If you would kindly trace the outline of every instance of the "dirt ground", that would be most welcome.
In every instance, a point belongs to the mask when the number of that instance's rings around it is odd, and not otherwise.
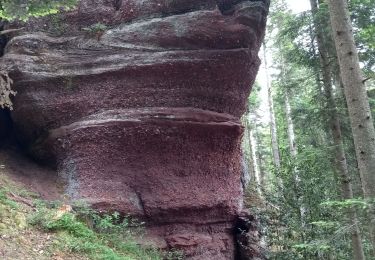
[[[58,181],[57,177],[54,171],[40,166],[25,156],[17,152],[16,148],[10,148],[0,149],[0,189],[7,189],[7,195],[9,199],[17,203],[17,207],[5,204],[0,201],[0,260],[66,260],[83,260],[87,258],[66,252],[59,252],[54,245],[56,238],[54,234],[42,231],[28,225],[27,220],[34,210],[33,201],[36,197],[48,200],[61,200],[62,196],[62,183]]]
[[[36,162],[19,152],[17,148],[11,146],[4,148],[0,148],[0,166],[10,179],[19,184],[26,189],[39,195],[42,199],[49,200],[62,200],[63,184],[62,182],[58,180],[55,170],[39,165]]]

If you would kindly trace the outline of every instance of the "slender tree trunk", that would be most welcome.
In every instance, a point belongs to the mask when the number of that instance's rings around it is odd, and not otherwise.
[[[261,135],[256,126],[254,128],[254,138],[255,144],[257,148],[256,155],[258,160],[259,170],[259,179],[260,177],[261,190],[263,191],[265,187],[266,172],[264,170],[264,158],[262,153],[261,140]]]
[[[287,120],[287,128],[288,136],[289,148],[292,156],[294,159],[297,155],[297,148],[295,138],[294,126],[292,118],[292,114],[290,102],[290,95],[289,90],[286,90],[285,97],[285,108]]]
[[[336,170],[339,177],[339,181],[341,185],[341,195],[343,199],[353,199],[353,193],[352,186],[348,170],[347,162],[341,130],[341,126],[338,114],[335,100],[332,93],[332,82],[330,66],[328,52],[326,48],[326,38],[321,28],[321,24],[316,19],[318,11],[318,5],[317,0],[310,0],[311,8],[314,20],[316,35],[316,39],[320,56],[320,62],[322,70],[323,82],[324,90],[326,98],[326,109],[328,113],[328,123],[330,127],[333,138],[335,154]],[[356,213],[354,209],[349,209],[347,213],[352,227],[352,233],[351,235],[354,260],[364,260],[365,258]]]
[[[330,13],[330,19],[337,51],[343,85],[349,113],[359,170],[361,177],[363,193],[366,199],[375,199],[375,131],[365,85],[359,63],[358,52],[355,45],[352,26],[349,14],[348,5],[346,0],[328,0],[328,4]],[[371,242],[375,253],[375,210],[372,206],[370,223],[371,233]]]
[[[285,108],[287,123],[287,130],[289,146],[290,152],[293,159],[295,161],[298,153],[295,137],[294,124],[293,125],[292,112],[290,102],[290,94],[288,89],[286,89],[284,99],[285,97]],[[297,194],[296,198],[298,202],[300,218],[302,226],[303,228],[305,225],[305,220],[306,210],[302,202],[303,197],[298,194]],[[301,181],[297,167],[294,167],[293,173],[294,175],[294,180],[297,191],[297,193],[299,193],[300,185]]]
[[[274,111],[274,108],[272,94],[272,86],[269,75],[268,70],[266,51],[266,46],[264,42],[263,44],[264,64],[265,68],[266,80],[268,96],[268,104],[270,120],[270,124],[271,142],[272,146],[273,162],[275,166],[277,173],[279,173],[281,168],[281,165],[279,149],[278,144],[277,129]]]
[[[265,187],[265,183],[264,179],[265,177],[262,170],[262,161],[261,154],[259,151],[259,146],[256,123],[252,121],[248,110],[245,117],[244,116],[245,122],[245,137],[247,140],[249,152],[249,158],[251,177],[253,179],[255,179],[256,189],[257,192],[260,197],[263,197],[263,188]]]
[[[245,140],[247,144],[248,148],[248,167],[249,171],[250,179],[255,178],[255,172],[254,163],[252,155],[252,145],[250,135],[250,126],[248,118],[249,118],[249,114],[248,111],[245,117],[244,116],[245,132]]]
[[[260,170],[261,171],[259,164],[259,160],[257,156],[257,143],[251,126],[249,122],[248,123],[249,127],[248,132],[249,130],[249,142],[251,149],[251,154],[253,165],[255,181],[256,181],[256,188],[257,192],[261,197],[262,195],[262,189],[261,176]],[[248,117],[247,120],[250,120]]]

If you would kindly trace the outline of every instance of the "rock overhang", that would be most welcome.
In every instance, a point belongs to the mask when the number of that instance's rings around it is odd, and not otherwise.
[[[126,0],[120,1],[98,0],[82,0],[74,11],[53,17],[35,20],[26,24],[27,32],[12,37],[6,48],[2,63],[7,65],[17,91],[12,116],[18,137],[38,159],[55,164],[58,174],[67,181],[66,193],[73,199],[84,199],[100,210],[116,210],[146,220],[151,235],[158,237],[160,244],[185,250],[190,259],[234,259],[234,239],[232,230],[241,211],[241,154],[240,145],[243,129],[238,120],[245,111],[248,96],[260,63],[257,54],[263,37],[269,1],[208,1]],[[206,252],[199,250],[199,241],[206,241]],[[93,26],[98,23],[105,25],[97,32]],[[57,24],[62,31],[51,31]]]

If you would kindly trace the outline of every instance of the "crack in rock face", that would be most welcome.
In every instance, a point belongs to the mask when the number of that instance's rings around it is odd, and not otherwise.
[[[98,0],[82,0],[76,9],[70,12],[28,22],[24,32],[13,35],[8,43],[2,59],[15,83],[14,88],[18,93],[14,100],[14,110],[11,114],[18,140],[24,144],[36,159],[55,166],[58,174],[68,182],[66,193],[74,199],[83,199],[99,210],[114,210],[137,217],[147,223],[147,238],[160,248],[184,250],[187,259],[239,259],[234,230],[242,211],[241,162],[240,146],[243,129],[239,120],[245,110],[249,93],[259,67],[258,53],[264,34],[269,1],[204,0],[124,0],[120,1]]]

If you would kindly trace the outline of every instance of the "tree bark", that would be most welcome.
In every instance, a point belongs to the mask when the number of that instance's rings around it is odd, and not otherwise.
[[[252,129],[250,123],[249,124],[249,141],[250,143],[252,156],[253,166],[256,184],[256,189],[258,194],[262,197],[262,192],[261,171],[259,163],[259,159],[257,155],[257,143]],[[250,120],[248,117],[247,120]]]
[[[296,157],[298,152],[297,149],[295,138],[294,126],[292,118],[292,113],[291,109],[290,100],[289,96],[290,96],[289,90],[286,90],[285,97],[285,109],[286,113],[287,125],[288,139],[290,152],[293,158],[295,158]]]
[[[284,99],[285,97],[285,108],[287,123],[287,130],[289,146],[291,156],[295,161],[298,153],[295,137],[294,124],[293,125],[292,112],[290,102],[290,97],[289,99],[290,94],[288,89],[286,89]],[[305,226],[305,221],[306,209],[303,204],[303,197],[298,194],[299,192],[301,180],[299,174],[297,167],[294,167],[294,170],[293,170],[295,186],[297,190],[296,200],[298,201],[299,211],[302,228],[303,227]]]
[[[245,132],[244,136],[245,140],[245,144],[247,144],[248,150],[248,155],[247,153],[248,159],[248,169],[250,178],[250,182],[249,180],[250,183],[252,179],[255,179],[255,171],[253,157],[252,149],[252,145],[250,135],[250,126],[251,128],[249,121],[249,109],[243,119],[243,120],[245,127]],[[245,183],[247,184],[243,186],[247,186],[248,183]]]
[[[360,67],[358,53],[354,40],[352,24],[350,19],[347,1],[343,0],[328,0],[328,4],[330,13],[330,19],[340,67],[341,75],[349,113],[356,153],[359,171],[361,176],[362,187],[365,198],[371,200],[375,199],[375,131],[367,95],[365,84]],[[375,252],[375,215],[374,208],[373,206],[370,213],[371,242]]]
[[[310,0],[312,14],[314,20],[316,39],[320,56],[320,63],[322,72],[324,89],[326,100],[326,107],[328,118],[328,122],[333,139],[335,156],[336,172],[338,176],[341,187],[341,197],[344,199],[353,199],[353,193],[352,186],[348,170],[347,160],[346,157],[341,130],[341,126],[339,118],[336,103],[332,91],[332,76],[330,67],[328,51],[326,45],[326,38],[321,27],[321,23],[316,19],[318,12],[318,5],[317,0]],[[350,224],[353,228],[352,229],[351,236],[354,260],[364,260],[365,257],[360,233],[356,213],[354,209],[349,209],[347,213]]]
[[[271,140],[273,159],[274,165],[277,172],[278,173],[280,173],[281,165],[279,149],[278,144],[277,129],[274,111],[274,108],[272,94],[272,86],[269,75],[268,70],[267,60],[266,53],[266,46],[264,42],[263,44],[264,63],[265,71],[267,88],[268,96],[268,104],[270,120],[270,126]]]
[[[256,151],[256,155],[258,160],[259,172],[259,177],[261,186],[260,186],[263,193],[265,186],[265,179],[267,178],[264,164],[264,157],[262,151],[262,139],[261,134],[259,130],[255,124],[254,129],[254,141],[257,148]]]

